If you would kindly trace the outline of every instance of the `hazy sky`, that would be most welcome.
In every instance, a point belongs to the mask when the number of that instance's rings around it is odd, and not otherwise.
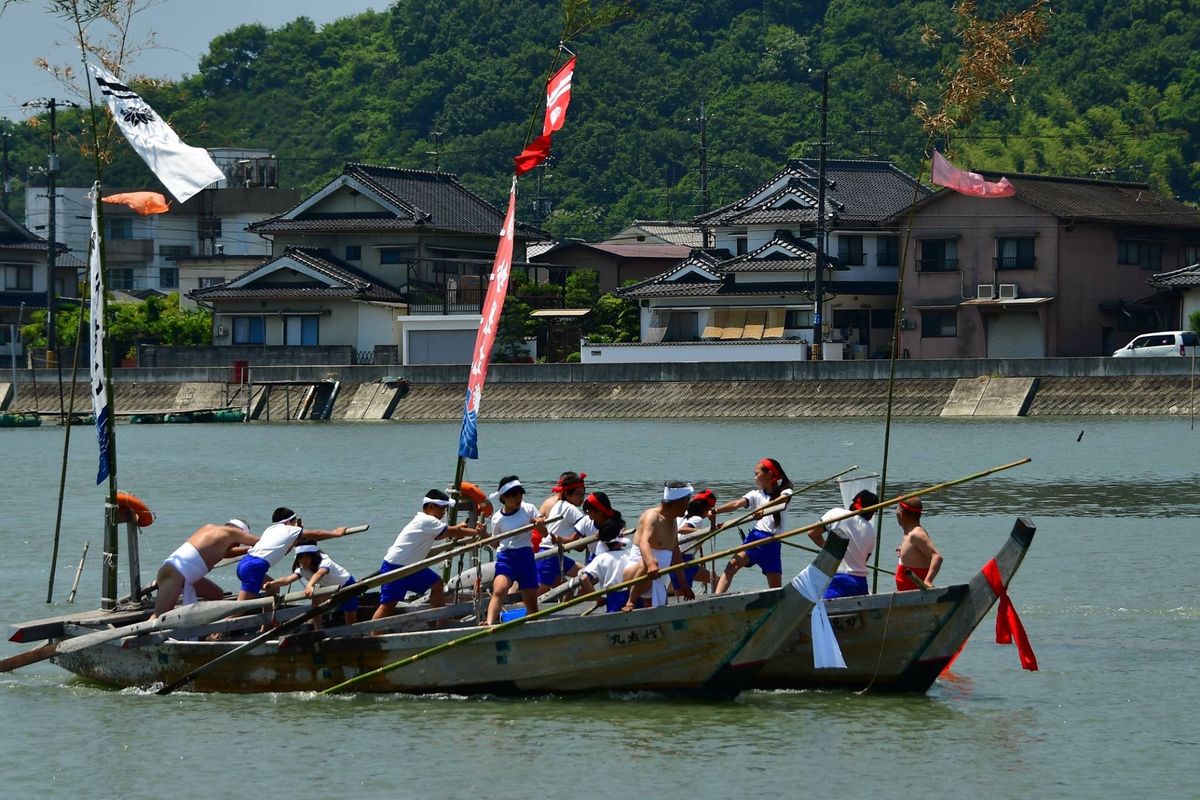
[[[155,34],[157,48],[143,53],[135,64],[137,72],[158,77],[177,78],[197,71],[198,61],[214,37],[243,23],[260,22],[274,29],[299,16],[307,16],[319,25],[369,9],[383,10],[390,4],[385,0],[162,0],[134,17],[134,38],[143,40],[150,31]],[[72,38],[65,22],[47,11],[47,0],[24,0],[9,4],[0,15],[0,116],[16,119],[25,118],[22,102],[41,97],[67,97],[64,88],[32,63],[41,55],[53,63],[79,65],[78,51],[70,44]]]

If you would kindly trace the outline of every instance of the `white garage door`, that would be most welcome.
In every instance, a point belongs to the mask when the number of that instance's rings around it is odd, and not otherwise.
[[[987,354],[988,358],[1022,358],[1045,357],[1045,347],[1041,323],[1037,313],[1019,312],[1003,312],[998,314],[991,314],[986,317]]]
[[[476,330],[458,330],[454,331],[413,331],[408,334],[408,364],[470,364],[472,360],[472,353],[476,337]]]

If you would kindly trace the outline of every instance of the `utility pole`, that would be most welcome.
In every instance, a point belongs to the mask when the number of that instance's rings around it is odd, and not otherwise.
[[[47,286],[47,368],[57,363],[56,306],[55,277],[57,252],[56,229],[56,178],[59,168],[59,159],[56,147],[57,133],[56,112],[59,105],[79,108],[78,104],[71,101],[60,101],[54,97],[24,103],[22,107],[48,108],[50,128],[50,149],[47,166],[48,226]]]
[[[11,186],[9,168],[9,143],[11,139],[11,134],[3,131],[0,135],[3,144],[2,153],[2,160],[0,160],[0,191],[2,191],[2,207],[4,212],[8,213],[10,209],[9,202],[9,196],[11,192]]]
[[[699,119],[691,120],[699,123],[700,138],[699,155],[699,175],[701,198],[701,213],[707,213],[711,206],[711,199],[709,189],[709,172],[707,154],[707,138],[706,133],[707,119],[704,101],[702,99]]]
[[[440,139],[443,133],[437,126],[436,122],[429,130],[429,135],[433,145],[433,149],[425,152],[428,155],[432,155],[434,171],[436,173],[440,172],[440,160],[439,162]]]
[[[828,94],[828,70],[822,71],[822,98],[820,112],[821,117],[819,151],[817,224],[815,250],[813,334],[812,354],[813,360],[821,360],[822,352],[823,296],[824,292],[823,279],[825,256],[825,221],[827,126]]]

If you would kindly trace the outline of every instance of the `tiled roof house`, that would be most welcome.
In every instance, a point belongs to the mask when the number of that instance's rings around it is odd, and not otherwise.
[[[191,297],[214,307],[214,344],[246,345],[352,345],[362,354],[380,345],[398,345],[402,363],[469,363],[487,282],[504,212],[463,185],[454,174],[350,163],[339,176],[283,214],[250,225],[247,230],[272,239],[272,258],[225,283],[192,291]],[[514,262],[524,262],[526,243],[546,238],[539,230],[518,222],[515,233]]]
[[[1177,327],[1179,308],[1147,285],[1164,274],[1200,261],[1200,212],[1139,184],[1034,175],[1007,175],[1016,190],[1015,197],[985,200],[944,190],[920,202],[914,216],[913,243],[905,268],[901,347],[912,358],[1086,356],[1107,355],[1140,333]],[[1000,175],[984,172],[993,181]]]
[[[806,358],[812,337],[819,164],[811,158],[789,161],[779,172],[741,199],[696,218],[695,224],[708,230],[714,247],[692,250],[689,256],[664,272],[622,290],[620,294],[638,302],[642,310],[642,343],[585,348],[584,361],[659,360],[676,357],[686,360],[800,360]],[[899,260],[899,241],[893,215],[930,192],[889,161],[835,159],[827,161],[825,204],[826,258],[823,280],[824,339],[834,341],[824,350],[828,358],[879,356],[890,337]]]
[[[27,324],[33,311],[47,308],[47,279],[49,247],[47,240],[35,234],[6,213],[0,210],[0,357],[6,365],[13,354],[20,360],[23,352],[20,342],[11,343],[11,326],[18,323]],[[74,297],[78,295],[77,284],[79,272],[86,264],[60,244],[56,253],[55,286],[56,295]]]

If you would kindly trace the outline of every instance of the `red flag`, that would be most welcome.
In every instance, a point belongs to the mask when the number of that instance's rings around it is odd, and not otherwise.
[[[1025,670],[1038,671],[1037,661],[1025,630],[1006,590],[996,561],[993,559],[983,566],[982,572],[992,591],[999,599],[999,606],[996,621],[996,643],[1001,644],[1012,644],[1015,638],[1021,665]]]
[[[516,165],[516,175],[520,176],[531,170],[543,162],[550,154],[551,134],[563,126],[571,96],[572,80],[577,58],[572,56],[550,79],[547,84],[545,113],[543,131],[541,135],[533,140],[514,160]]]
[[[988,182],[980,174],[959,169],[950,164],[939,152],[934,150],[932,167],[932,182],[968,196],[987,198],[1009,197],[1015,195],[1016,190],[1005,177],[996,182]]]
[[[489,286],[485,295],[483,315],[477,335],[468,381],[463,420],[460,434],[459,457],[478,459],[477,429],[478,415],[485,380],[497,331],[507,292],[512,261],[517,182],[515,176],[510,191],[510,198],[506,215],[501,230]]]
[[[169,206],[164,196],[158,192],[140,192],[120,193],[101,198],[105,203],[123,204],[142,215],[156,214],[165,212],[169,210]]]

